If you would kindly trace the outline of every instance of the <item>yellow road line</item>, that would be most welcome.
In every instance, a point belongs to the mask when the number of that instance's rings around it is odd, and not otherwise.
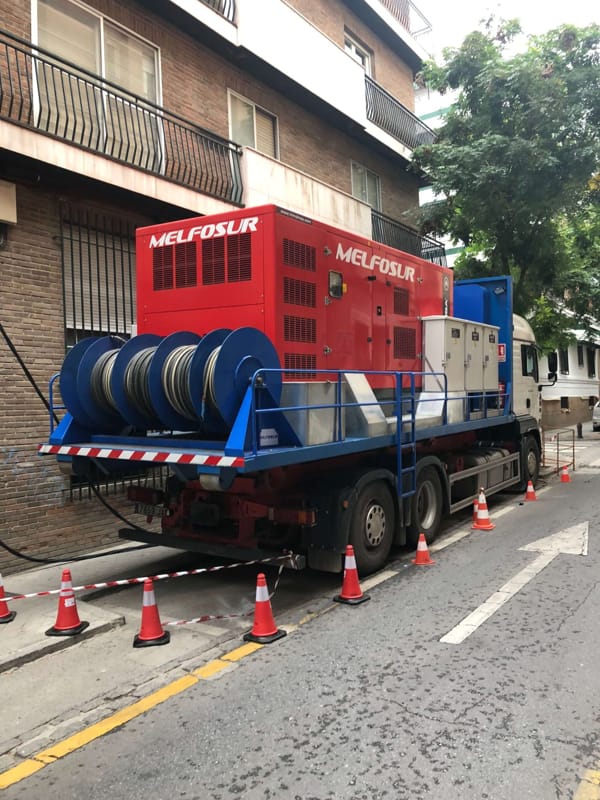
[[[573,800],[600,800],[600,770],[587,770],[574,796]]]
[[[208,679],[238,661],[262,648],[262,644],[248,643],[212,661],[188,675],[182,677],[98,722],[38,753],[12,768],[0,774],[0,789],[6,788],[34,774],[48,765],[123,725],[174,696],[189,689],[203,679]]]

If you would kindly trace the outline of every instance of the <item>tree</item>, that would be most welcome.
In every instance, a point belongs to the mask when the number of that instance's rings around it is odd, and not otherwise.
[[[424,233],[447,234],[466,246],[455,267],[459,276],[512,274],[514,280],[516,312],[539,318],[561,299],[578,314],[600,316],[600,262],[596,261],[593,275],[585,258],[599,253],[584,242],[583,219],[588,219],[587,235],[597,232],[598,208],[589,182],[600,166],[600,26],[579,29],[566,25],[539,37],[528,38],[526,50],[510,57],[506,52],[520,30],[517,21],[503,22],[493,31],[494,20],[489,20],[484,30],[469,34],[460,48],[444,50],[444,64],[427,63],[422,76],[428,86],[442,93],[455,90],[459,94],[434,144],[415,150],[415,167],[426,173],[440,200],[420,208],[420,227]]]

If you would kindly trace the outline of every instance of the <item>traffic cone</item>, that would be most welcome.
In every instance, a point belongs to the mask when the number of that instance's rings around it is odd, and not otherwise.
[[[370,596],[363,594],[360,586],[353,547],[352,545],[347,545],[345,555],[343,581],[341,593],[332,599],[337,602],[353,605],[357,605],[370,599]]]
[[[54,626],[46,631],[44,635],[51,636],[72,636],[80,633],[89,626],[89,622],[80,620],[77,609],[75,596],[72,586],[71,574],[69,569],[64,569],[62,573],[61,584],[59,596],[58,609],[56,621]]]
[[[535,491],[533,484],[531,480],[528,480],[527,487],[525,497],[525,501],[536,501],[537,499]]]
[[[567,465],[564,465],[561,474],[560,482],[563,483],[570,483],[571,481],[570,477],[568,472]]]
[[[495,528],[495,525],[490,521],[484,489],[481,487],[478,503],[477,520],[472,529],[481,530],[491,530]]]
[[[142,612],[141,627],[139,633],[134,637],[133,646],[135,648],[162,645],[168,644],[170,640],[170,631],[164,631],[161,623],[153,589],[153,579],[147,578],[144,582],[142,605]]]
[[[286,631],[277,628],[273,617],[265,575],[261,572],[257,577],[254,620],[252,631],[243,636],[243,640],[264,644],[273,642],[287,635]]]
[[[430,556],[425,536],[422,532],[419,536],[415,559],[412,559],[412,563],[419,566],[431,565],[435,563],[430,557]]]
[[[473,512],[472,527],[475,528],[477,522],[478,504],[478,499],[475,499],[473,505]]]
[[[3,583],[2,579],[2,575],[0,573],[0,624],[5,624],[10,622],[14,619],[16,615],[16,611],[11,611],[8,606],[4,598],[5,597]]]

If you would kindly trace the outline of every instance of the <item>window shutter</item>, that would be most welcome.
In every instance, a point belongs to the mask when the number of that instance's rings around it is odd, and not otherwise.
[[[255,111],[256,117],[256,149],[266,155],[277,158],[276,137],[276,122],[274,117],[256,107]]]

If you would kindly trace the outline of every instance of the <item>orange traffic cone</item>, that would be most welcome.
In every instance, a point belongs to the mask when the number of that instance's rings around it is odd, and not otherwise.
[[[153,589],[153,579],[147,578],[144,582],[142,606],[142,616],[140,632],[134,637],[133,646],[137,648],[158,645],[164,645],[170,642],[170,631],[164,631],[161,623]]]
[[[531,480],[528,480],[527,487],[525,497],[525,501],[536,501],[537,499],[535,491],[533,484]]]
[[[473,512],[472,527],[475,528],[477,522],[478,504],[478,499],[475,499],[473,505]]]
[[[3,583],[2,579],[2,575],[0,573],[0,624],[5,624],[10,622],[14,619],[16,615],[16,611],[11,611],[8,606],[4,598],[5,597]]]
[[[495,528],[495,525],[490,521],[484,489],[481,487],[478,503],[477,520],[472,529],[481,530],[491,530]]]
[[[430,556],[425,536],[422,532],[419,536],[415,559],[412,559],[412,563],[419,566],[430,565],[435,563],[430,557]]]
[[[560,482],[563,483],[570,483],[571,481],[570,477],[568,472],[567,465],[564,465],[561,474]]]
[[[341,593],[332,599],[337,602],[354,605],[362,603],[370,599],[370,596],[363,594],[360,586],[353,546],[347,544],[345,555],[343,581]]]
[[[273,642],[285,636],[287,632],[277,628],[272,612],[265,575],[260,572],[257,576],[254,619],[252,630],[243,636],[243,640],[264,644]]]
[[[44,633],[49,636],[70,636],[80,634],[89,624],[89,622],[80,620],[77,609],[75,595],[72,587],[71,574],[69,569],[64,569],[62,573],[61,584],[59,596],[58,609],[56,621],[54,626]]]

